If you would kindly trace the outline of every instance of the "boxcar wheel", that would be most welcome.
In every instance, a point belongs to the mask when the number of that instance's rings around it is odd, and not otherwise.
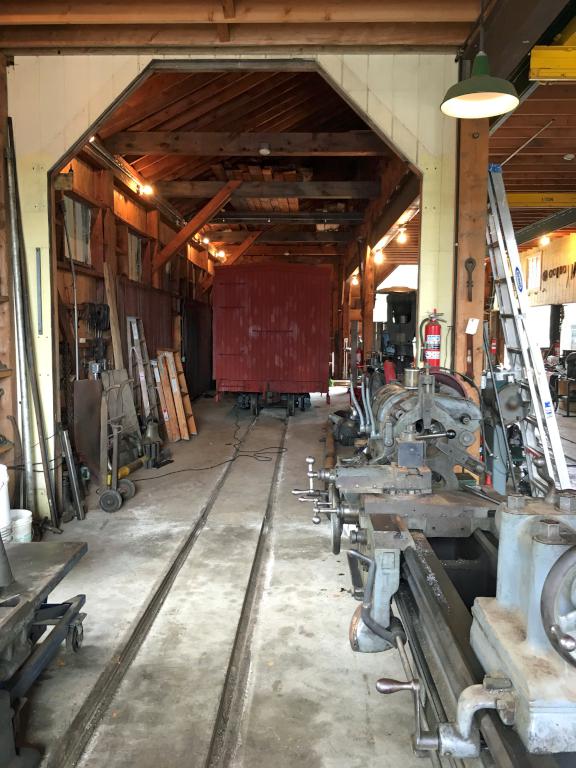
[[[253,416],[259,416],[259,397],[258,393],[254,393],[250,395],[250,402],[251,412]]]

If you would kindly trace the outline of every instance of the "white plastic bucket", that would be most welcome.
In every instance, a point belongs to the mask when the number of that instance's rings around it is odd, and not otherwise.
[[[11,512],[13,541],[19,543],[29,542],[32,541],[32,512],[25,509],[13,509]]]

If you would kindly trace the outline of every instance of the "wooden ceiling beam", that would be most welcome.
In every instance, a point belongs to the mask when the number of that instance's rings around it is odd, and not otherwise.
[[[153,271],[157,271],[163,267],[203,226],[211,220],[214,216],[229,200],[231,195],[238,187],[242,183],[239,181],[230,181],[204,206],[194,216],[165,246],[158,254],[154,260]]]
[[[259,24],[230,24],[230,43],[219,42],[216,24],[141,24],[138,19],[133,26],[118,24],[89,26],[77,25],[62,25],[8,26],[0,20],[0,50],[8,55],[25,55],[99,52],[150,51],[159,52],[197,47],[219,47],[244,46],[248,47],[309,46],[355,46],[366,47],[399,46],[429,47],[452,50],[460,45],[468,33],[471,25],[460,22],[433,23],[415,21],[408,23],[328,23],[306,24],[287,23],[275,25]],[[355,20],[361,18],[355,9]],[[371,3],[375,7],[386,5]],[[165,5],[157,4],[160,10]]]
[[[305,256],[337,256],[342,253],[342,248],[334,244],[290,244],[286,245],[278,244],[265,244],[257,243],[245,250],[254,255],[271,256],[269,257],[296,255]]]
[[[343,230],[322,232],[306,231],[299,229],[296,231],[290,231],[274,228],[263,231],[258,242],[264,244],[285,243],[290,244],[301,243],[305,244],[312,243],[345,243],[354,237],[354,232]],[[230,231],[220,231],[212,229],[208,233],[212,241],[216,244],[239,243],[246,237],[246,230]]]
[[[260,231],[253,231],[241,242],[241,244],[234,248],[227,254],[224,266],[231,266],[252,247],[256,240],[260,237],[261,233]]]
[[[369,199],[378,197],[380,191],[378,182],[362,181],[319,181],[297,182],[274,181],[257,181],[253,182],[244,182],[231,199],[256,198],[289,198],[287,197],[318,199]],[[223,184],[217,181],[173,181],[157,183],[156,187],[159,193],[166,197],[173,198],[211,198],[222,188]]]
[[[362,18],[366,23],[474,22],[478,16],[479,0],[459,0],[458,4],[450,0],[388,0],[384,3],[376,3],[371,0],[342,0],[327,2],[311,3],[307,0],[291,0],[285,3],[266,0],[200,0],[167,0],[161,4],[154,0],[125,0],[121,4],[104,0],[25,0],[4,0],[0,6],[0,25],[100,25],[117,24],[121,25],[204,24],[220,23],[232,18],[238,24],[333,23],[352,23]]]
[[[204,156],[240,156],[259,157],[261,147],[266,146],[271,156],[318,156],[322,157],[339,156],[350,156],[354,157],[388,155],[389,151],[385,144],[371,131],[355,131],[340,133],[321,133],[291,132],[281,133],[264,132],[239,134],[234,132],[128,131],[118,133],[110,137],[105,143],[110,152],[121,155],[142,155],[161,154]]]

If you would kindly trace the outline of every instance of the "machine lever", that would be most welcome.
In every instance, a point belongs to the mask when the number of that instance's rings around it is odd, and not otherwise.
[[[439,432],[420,435],[416,435],[414,439],[421,441],[431,440],[439,438],[445,437],[449,439],[454,439],[456,436],[456,430],[450,429],[443,432]]]
[[[391,694],[403,691],[417,691],[419,687],[419,682],[415,680],[400,681],[395,679],[387,678],[382,678],[376,681],[376,688],[379,693],[384,694]]]

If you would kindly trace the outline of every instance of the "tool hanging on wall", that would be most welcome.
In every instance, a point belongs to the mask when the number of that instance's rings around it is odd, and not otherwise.
[[[467,301],[472,302],[473,297],[472,292],[474,284],[472,274],[476,266],[476,261],[473,257],[468,257],[464,263],[464,267],[468,275],[466,284],[467,290]]]
[[[58,510],[55,497],[48,453],[48,443],[36,368],[34,345],[31,341],[34,337],[30,314],[30,304],[21,213],[12,122],[9,117],[8,124],[6,155],[7,159],[8,203],[10,224],[15,310],[18,344],[19,359],[18,363],[22,370],[22,392],[30,385],[36,420],[44,481],[50,516],[50,520],[43,520],[43,527],[60,533]],[[25,452],[25,461],[27,478],[25,497],[27,508],[32,508],[34,479],[29,442]],[[22,412],[23,440],[30,441],[29,413],[23,411],[27,405],[27,399],[22,398]]]

